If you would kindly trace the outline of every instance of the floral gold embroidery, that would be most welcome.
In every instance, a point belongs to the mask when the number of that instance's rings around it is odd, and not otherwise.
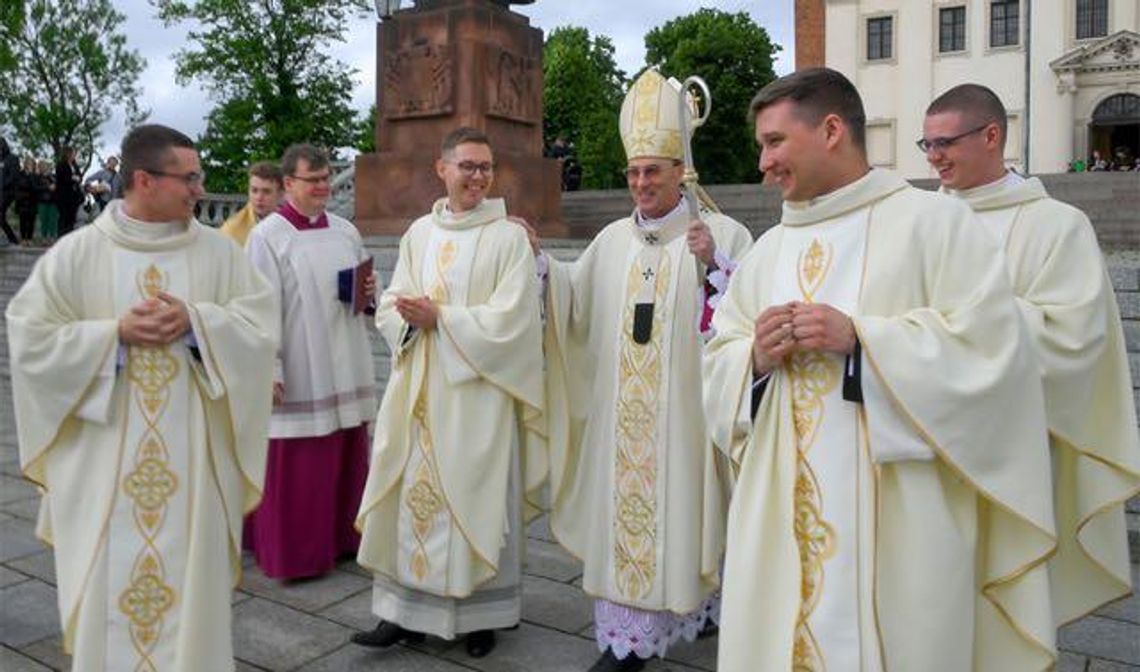
[[[812,351],[795,353],[785,365],[791,383],[793,419],[797,443],[796,481],[794,487],[794,530],[801,563],[801,607],[794,636],[793,657],[793,671],[820,672],[826,668],[822,652],[809,624],[809,618],[819,602],[824,580],[824,561],[835,554],[835,530],[824,518],[822,496],[816,476],[807,458],[823,419],[823,398],[838,386],[841,371],[838,362],[827,354]],[[800,254],[797,270],[797,278],[804,301],[810,302],[821,287],[830,269],[833,248],[814,238],[807,249]]]
[[[656,277],[654,313],[651,338],[647,344],[637,344],[632,337],[634,299],[642,279],[640,268],[635,263],[630,270],[619,357],[616,435],[614,549],[616,584],[621,594],[631,599],[642,599],[652,588],[656,575],[657,512],[656,503],[658,432],[658,413],[662,372],[661,349],[667,310],[663,304],[669,283],[671,264],[667,253],[663,251]]]
[[[135,669],[148,672],[157,670],[152,657],[164,627],[165,615],[177,603],[177,592],[167,583],[165,567],[157,542],[170,500],[179,489],[179,479],[170,467],[168,450],[159,425],[171,394],[171,386],[180,374],[179,362],[171,353],[169,347],[148,348],[132,346],[129,350],[126,370],[131,396],[141,414],[146,426],[135,451],[133,468],[126,473],[121,485],[124,495],[131,500],[136,527],[143,541],[132,569],[130,583],[118,596],[118,609],[128,618],[132,643],[139,659]],[[136,276],[136,284],[142,299],[153,298],[168,288],[168,275],[152,264]]]

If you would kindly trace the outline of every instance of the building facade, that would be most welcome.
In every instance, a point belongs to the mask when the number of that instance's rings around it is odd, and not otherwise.
[[[909,178],[930,176],[925,157],[914,144],[921,135],[925,108],[934,97],[959,83],[974,82],[993,88],[1006,106],[1010,119],[1006,155],[1010,166],[1032,173],[1064,172],[1072,160],[1091,157],[1094,150],[1107,159],[1132,162],[1140,155],[1140,0],[796,0],[797,68],[826,65],[845,73],[862,92],[868,119],[868,153],[872,164],[894,168]]]

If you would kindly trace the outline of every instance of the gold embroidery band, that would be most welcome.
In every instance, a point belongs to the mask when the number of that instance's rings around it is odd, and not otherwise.
[[[826,667],[822,652],[809,624],[809,618],[816,607],[822,594],[825,573],[823,562],[835,553],[835,530],[823,517],[823,498],[816,476],[807,458],[823,420],[824,411],[823,398],[837,387],[840,377],[840,367],[834,359],[821,352],[797,352],[784,365],[792,387],[793,422],[797,441],[796,474],[794,489],[794,530],[801,563],[801,607],[793,641],[793,671],[798,672],[822,672]],[[797,281],[804,300],[810,304],[822,285],[831,267],[833,248],[829,243],[826,247],[814,238],[808,248],[800,254],[797,269]]]
[[[633,600],[644,598],[651,591],[656,579],[657,511],[656,493],[657,475],[658,412],[662,374],[662,343],[667,311],[662,302],[668,290],[671,265],[668,253],[662,248],[653,295],[654,310],[651,336],[646,343],[636,343],[633,336],[634,308],[636,295],[644,280],[636,263],[630,269],[619,355],[617,418],[615,431],[616,451],[614,505],[614,549],[615,582],[621,595]]]
[[[179,489],[179,478],[170,468],[168,448],[159,424],[167,408],[171,393],[171,385],[179,376],[180,364],[167,347],[145,348],[132,346],[128,353],[127,372],[131,395],[146,425],[134,456],[134,467],[122,480],[123,493],[132,501],[135,526],[143,541],[143,546],[136,555],[129,584],[118,596],[118,609],[130,620],[130,635],[137,657],[136,672],[155,672],[154,653],[163,631],[166,613],[175,605],[177,593],[167,582],[165,563],[156,540],[162,529],[170,500]],[[152,264],[136,278],[136,285],[143,299],[154,298],[168,287],[169,278]]]

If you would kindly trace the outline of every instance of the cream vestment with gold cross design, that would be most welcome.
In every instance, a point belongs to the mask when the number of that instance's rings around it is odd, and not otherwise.
[[[264,470],[273,359],[279,336],[278,306],[267,283],[228,239],[194,221],[152,224],[127,219],[116,200],[93,225],[67,237],[43,257],[7,308],[21,461],[26,476],[46,488],[37,534],[54,546],[64,644],[78,672],[233,670],[230,594],[240,575],[242,518],[259,500]],[[192,341],[181,339],[162,347],[118,346],[118,317],[161,291],[184,300],[190,315]]]
[[[873,168],[865,177],[808,203],[785,203],[782,223],[765,233],[738,267],[713,320],[717,334],[706,350],[704,400],[714,444],[731,456],[739,471],[729,515],[718,666],[722,671],[1045,670],[1056,662],[1046,562],[1055,550],[1047,447],[1043,405],[1033,353],[1012,297],[1000,252],[963,204],[910,187],[894,173]],[[796,352],[771,374],[754,420],[751,416],[753,325],[766,308],[792,301],[828,303],[851,316],[862,350],[862,402],[847,401],[841,392],[845,358],[827,353]]]
[[[451,214],[442,198],[428,215],[414,222],[402,239],[396,270],[378,305],[377,325],[393,354],[393,369],[376,422],[373,459],[357,524],[363,534],[358,563],[374,572],[373,612],[408,629],[450,638],[464,632],[515,625],[520,617],[522,529],[526,494],[534,497],[546,474],[543,419],[541,328],[534,260],[523,228],[507,220],[503,200],[490,198],[469,213]],[[439,309],[437,329],[427,332],[411,329],[394,308],[399,297],[429,296]]]
[[[692,613],[718,588],[728,479],[709,444],[699,400],[702,340],[697,321],[703,307],[704,271],[687,247],[685,234],[690,224],[687,209],[677,208],[656,232],[638,228],[634,215],[608,224],[573,264],[552,261],[549,274],[546,335],[548,410],[551,461],[552,533],[563,546],[584,562],[583,590],[591,596],[644,611],[668,611],[680,615]],[[740,259],[752,241],[746,228],[724,215],[702,212],[720,251],[730,259]],[[637,311],[650,320],[644,342],[638,342]]]

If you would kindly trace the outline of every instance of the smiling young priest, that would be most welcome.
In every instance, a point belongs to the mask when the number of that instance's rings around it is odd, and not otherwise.
[[[865,112],[857,90],[841,73],[823,68],[797,71],[764,87],[751,102],[762,172],[784,195],[782,221],[763,235],[738,268],[712,322],[717,331],[705,358],[705,403],[715,443],[740,465],[729,517],[718,669],[728,672],[764,670],[1045,670],[1057,662],[1046,563],[1056,549],[1044,409],[1034,352],[1015,305],[1000,251],[963,202],[916,189],[890,171],[868,167],[865,145]]]
[[[1140,490],[1140,446],[1120,312],[1094,230],[1082,211],[1051,198],[1038,178],[1024,178],[1006,168],[1004,158],[1007,128],[1007,114],[996,93],[978,84],[962,84],[942,94],[928,107],[920,146],[939,175],[944,192],[964,200],[977,214],[983,227],[1003,248],[1017,303],[1033,340],[1043,381],[1052,453],[1056,524],[1060,542],[1057,555],[1050,561],[1053,612],[1058,625],[1066,624],[1132,592],[1123,503]]]
[[[6,310],[18,441],[23,473],[45,489],[36,535],[53,545],[64,650],[72,654],[72,671],[111,672],[122,670],[234,670],[231,624],[231,589],[240,576],[242,517],[260,498],[265,462],[273,355],[279,336],[279,309],[270,287],[230,240],[193,219],[194,206],[204,193],[200,160],[188,136],[158,124],[134,128],[122,142],[124,199],[112,201],[93,224],[63,238],[41,258]]]
[[[392,370],[376,422],[371,470],[357,522],[364,535],[357,562],[374,573],[373,612],[382,620],[374,630],[354,635],[353,642],[385,648],[402,640],[417,641],[430,634],[450,640],[465,632],[467,653],[482,658],[495,647],[495,629],[517,626],[521,613],[521,556],[524,537],[524,497],[532,495],[545,477],[545,455],[538,424],[543,404],[542,339],[535,264],[525,231],[508,219],[504,200],[486,198],[494,177],[494,159],[487,135],[464,126],[445,136],[435,168],[447,191],[428,214],[415,221],[404,235],[390,286],[382,294],[375,321],[393,356]]]

